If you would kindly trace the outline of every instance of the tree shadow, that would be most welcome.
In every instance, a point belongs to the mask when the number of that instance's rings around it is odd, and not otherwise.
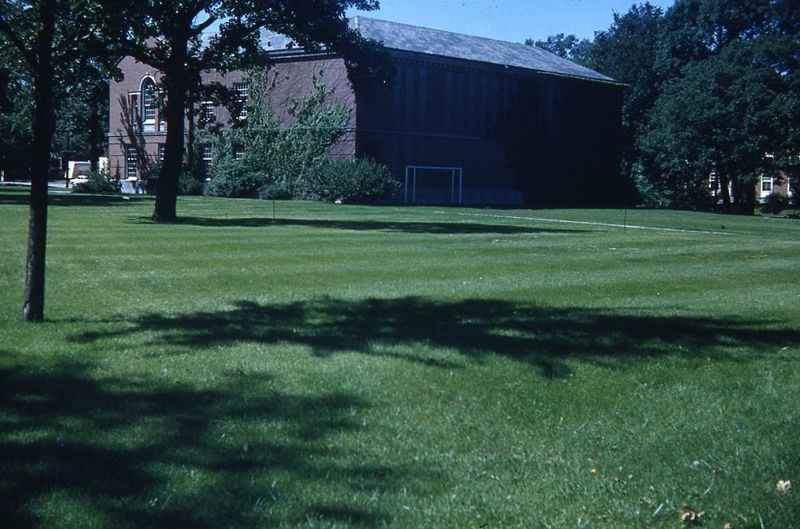
[[[193,528],[295,526],[311,518],[330,524],[348,519],[353,527],[385,526],[389,520],[378,506],[366,508],[351,499],[359,492],[384,493],[406,479],[400,469],[357,463],[347,466],[348,457],[358,462],[358,455],[327,448],[329,437],[362,428],[356,419],[370,404],[349,393],[331,393],[313,397],[286,394],[276,390],[267,377],[236,375],[214,389],[194,389],[170,382],[94,379],[92,365],[66,362],[46,370],[31,369],[20,356],[12,366],[0,369],[0,522],[0,527],[37,528],[48,515],[39,512],[43,503],[55,501],[59,507],[50,522],[85,516],[82,526],[99,517],[108,527]],[[312,498],[321,491],[343,500],[321,507]],[[4,358],[12,358],[12,353],[3,352]]]
[[[141,196],[135,197],[119,195],[104,195],[61,193],[56,194],[52,193],[48,195],[48,205],[53,206],[123,206],[143,201],[152,201],[153,197],[145,197]],[[22,205],[27,206],[30,202],[30,197],[28,193],[5,193],[0,190],[0,205],[6,204],[13,205]]]
[[[325,356],[340,352],[352,352],[401,359],[426,365],[453,368],[471,360],[482,360],[489,355],[501,355],[536,366],[546,377],[561,377],[569,374],[567,359],[581,359],[612,367],[624,368],[633,359],[667,355],[710,357],[735,359],[734,350],[745,347],[753,351],[771,351],[798,343],[800,330],[789,328],[775,329],[764,322],[735,319],[657,316],[607,312],[577,308],[557,308],[495,300],[471,300],[443,302],[417,297],[396,299],[370,299],[354,301],[327,298],[284,304],[262,304],[240,300],[227,309],[166,316],[157,314],[144,315],[118,330],[82,333],[71,338],[79,343],[139,334],[148,347],[170,345],[181,351],[244,342],[267,344],[287,343],[306,346],[316,355]]]
[[[257,217],[229,218],[196,217],[180,217],[175,224],[206,227],[249,227],[254,228],[290,226],[295,227],[333,229],[355,231],[373,231],[436,234],[538,234],[542,233],[561,234],[578,234],[586,231],[572,228],[562,229],[547,229],[508,225],[452,222],[437,222],[345,220],[299,219]],[[149,218],[142,217],[141,222],[151,222]]]

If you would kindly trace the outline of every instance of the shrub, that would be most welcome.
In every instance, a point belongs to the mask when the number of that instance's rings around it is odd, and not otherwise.
[[[266,184],[266,176],[262,173],[253,171],[246,165],[233,161],[214,164],[213,176],[206,186],[205,195],[238,198],[257,198],[259,189]]]
[[[183,170],[179,178],[178,191],[179,195],[202,195],[204,192],[205,183],[189,170]]]
[[[203,195],[204,183],[184,165],[184,168],[179,176],[178,185],[178,195]],[[146,192],[149,194],[155,194],[161,170],[161,162],[154,162],[147,165],[144,182],[146,186]]]
[[[113,181],[108,178],[108,174],[104,172],[92,172],[87,175],[87,181],[74,184],[72,188],[72,192],[77,193],[88,193],[92,194],[109,193],[120,193],[120,185],[118,181]]]
[[[291,191],[284,182],[274,181],[261,187],[259,191],[259,197],[263,199],[274,200],[289,200],[293,198],[293,195]]]
[[[778,214],[789,207],[789,199],[784,195],[772,192],[764,200],[761,206],[762,213],[771,214]]]
[[[400,184],[394,177],[388,167],[369,158],[358,158],[343,160],[330,160],[323,164],[316,176],[310,183],[310,194],[321,200],[336,201],[347,203],[362,203],[391,198],[399,190]]]

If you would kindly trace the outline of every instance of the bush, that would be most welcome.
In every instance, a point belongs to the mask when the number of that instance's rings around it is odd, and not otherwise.
[[[369,158],[358,158],[350,160],[330,160],[322,165],[317,175],[309,183],[309,194],[320,200],[335,201],[340,201],[344,203],[358,203],[373,202],[377,200],[390,198],[396,194],[400,187],[400,183],[395,179],[388,167]]]
[[[205,190],[205,194],[209,196],[215,196],[237,198],[256,198],[260,189],[265,183],[265,175],[250,170],[246,165],[238,163],[222,163],[214,165],[213,176],[206,186]]]
[[[191,171],[183,170],[179,178],[178,191],[179,195],[202,195],[204,192],[205,182],[199,179]]]
[[[202,195],[204,190],[204,182],[200,180],[185,164],[178,180],[178,195]],[[145,176],[146,188],[148,194],[155,194],[161,170],[161,162],[152,162],[147,167]]]
[[[762,213],[771,214],[778,214],[785,209],[789,209],[789,199],[784,195],[772,192],[764,200],[761,206]]]
[[[120,185],[118,181],[113,181],[108,178],[108,174],[104,172],[92,172],[87,175],[87,181],[74,184],[72,188],[72,192],[77,193],[88,193],[92,194],[109,193],[120,193]]]
[[[259,192],[259,197],[263,199],[274,200],[289,200],[293,198],[293,195],[290,189],[282,182],[274,181],[262,186]]]

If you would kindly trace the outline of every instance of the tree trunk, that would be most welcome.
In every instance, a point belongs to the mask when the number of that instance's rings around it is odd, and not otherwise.
[[[47,228],[48,176],[50,149],[54,127],[52,86],[53,74],[51,59],[55,20],[53,0],[43,0],[40,5],[39,19],[40,27],[37,37],[36,64],[34,81],[35,105],[32,127],[33,135],[31,174],[31,187],[25,283],[24,287],[22,316],[25,321],[42,321],[44,317],[45,279],[45,262]]]
[[[731,213],[731,205],[730,180],[725,172],[722,171],[718,165],[717,169],[718,175],[718,180],[720,187],[720,191],[722,195],[723,205],[723,209],[725,213]]]
[[[157,222],[173,222],[177,220],[176,208],[179,178],[182,166],[185,123],[184,119],[185,113],[187,83],[182,71],[187,45],[185,41],[173,47],[173,51],[164,78],[166,97],[165,111],[167,130],[164,160],[162,164],[157,184],[155,206],[152,219]]]
[[[92,89],[92,94],[90,104],[90,113],[88,125],[89,127],[89,144],[90,150],[89,154],[90,160],[90,170],[94,173],[99,172],[100,138],[102,131],[102,125],[100,122],[100,108],[103,92],[99,86],[95,85]]]

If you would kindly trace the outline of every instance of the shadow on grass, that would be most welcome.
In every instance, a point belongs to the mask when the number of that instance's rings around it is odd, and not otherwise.
[[[293,227],[316,228],[358,231],[375,231],[438,234],[535,234],[539,233],[560,234],[576,234],[586,231],[577,229],[548,229],[506,225],[474,223],[394,221],[297,219],[256,217],[230,218],[196,217],[181,217],[174,224],[207,227],[250,227],[255,228],[288,226]],[[151,222],[149,218],[142,217],[141,222],[147,223]]]
[[[452,367],[463,365],[463,360],[480,360],[489,355],[501,355],[534,365],[547,377],[561,377],[570,374],[565,360],[576,358],[623,369],[630,360],[670,354],[688,357],[734,358],[735,350],[744,347],[754,351],[765,352],[796,344],[800,338],[800,330],[768,328],[763,322],[707,318],[671,317],[607,313],[588,309],[564,309],[493,300],[469,300],[454,302],[440,302],[417,297],[397,299],[340,300],[327,298],[302,302],[268,305],[241,300],[228,309],[166,316],[155,314],[145,315],[119,330],[83,333],[71,338],[76,341],[88,342],[121,336],[141,335],[148,345],[173,345],[181,351],[244,342],[263,344],[297,344],[309,347],[314,354],[321,356],[350,351],[405,360],[431,366]]]
[[[48,196],[48,204],[51,206],[122,206],[143,201],[153,201],[153,197],[147,197],[143,196],[133,197],[126,195],[98,195],[82,194],[60,193],[50,193]],[[30,202],[30,198],[29,193],[11,192],[6,192],[0,189],[0,205],[6,204],[21,205],[27,206]]]
[[[406,479],[396,469],[359,463],[358,455],[328,447],[331,436],[362,428],[355,420],[369,405],[351,394],[335,393],[312,397],[283,394],[265,377],[240,375],[210,389],[194,389],[169,381],[98,380],[93,377],[94,368],[78,363],[56,365],[47,370],[30,368],[22,357],[0,372],[0,527],[20,529],[46,526],[216,529],[220,527],[264,527],[310,525],[309,520],[327,527],[340,522],[355,527],[377,527],[392,522],[376,505],[369,506],[365,498],[353,499],[360,494],[382,494]],[[2,352],[4,359],[13,358],[12,353]],[[329,504],[320,509],[320,497]]]

